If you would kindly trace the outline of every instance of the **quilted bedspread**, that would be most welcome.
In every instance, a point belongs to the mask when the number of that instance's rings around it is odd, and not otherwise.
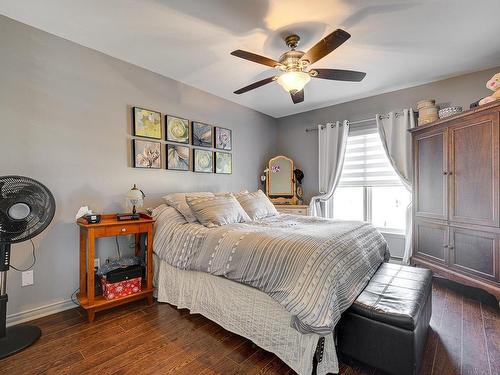
[[[366,285],[381,263],[388,260],[389,256],[386,242],[381,234],[369,223],[350,221],[340,221],[284,214],[258,221],[207,228],[198,223],[189,223],[173,208],[163,205],[154,210],[153,214],[156,219],[154,245],[154,252],[169,264],[180,269],[201,271],[226,278],[258,289],[280,303],[293,317],[292,326],[302,333],[315,333],[326,335],[332,332],[341,315],[353,302]]]

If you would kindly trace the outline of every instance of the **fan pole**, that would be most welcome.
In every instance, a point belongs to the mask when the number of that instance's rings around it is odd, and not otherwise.
[[[10,253],[11,245],[8,243],[0,243],[0,338],[6,337],[6,325],[7,303],[8,297],[6,293],[7,276],[7,272],[9,268],[10,260]]]
[[[11,243],[0,243],[0,359],[15,354],[33,344],[41,335],[41,331],[38,327],[29,325],[18,325],[7,328],[6,326],[7,304],[8,297],[6,291],[7,271],[9,271]]]

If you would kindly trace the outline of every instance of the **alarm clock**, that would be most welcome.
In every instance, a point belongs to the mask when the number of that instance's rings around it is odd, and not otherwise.
[[[100,222],[101,220],[101,215],[97,214],[88,214],[90,215],[85,215],[84,218],[87,222],[89,224],[96,224]]]

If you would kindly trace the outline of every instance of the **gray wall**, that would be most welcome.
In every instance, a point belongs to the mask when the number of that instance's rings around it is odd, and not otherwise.
[[[306,175],[303,182],[307,201],[318,192],[317,144],[317,132],[306,133],[305,128],[314,127],[318,124],[340,120],[356,120],[374,117],[376,113],[384,113],[410,107],[416,108],[416,102],[421,99],[434,98],[437,103],[451,103],[457,105],[461,105],[467,110],[471,103],[491,93],[485,86],[486,82],[496,73],[500,71],[500,67],[492,69],[474,73],[410,88],[370,97],[285,117],[278,119],[278,148],[279,152],[292,158],[298,168],[302,169]]]
[[[166,193],[176,191],[235,191],[243,188],[257,189],[258,178],[276,142],[276,120],[267,116],[87,48],[0,16],[0,175],[16,174],[30,176],[46,184],[56,197],[57,211],[53,222],[46,231],[35,239],[37,250],[37,261],[34,271],[35,285],[21,288],[21,275],[11,270],[8,275],[9,314],[27,310],[68,299],[77,286],[78,274],[78,252],[77,229],[73,218],[81,205],[88,205],[97,212],[115,212],[124,210],[124,196],[135,182],[148,194],[145,205],[151,207],[161,202],[160,197]],[[135,169],[130,167],[130,113],[128,108],[132,104],[233,129],[233,174],[228,176],[218,175],[204,175],[187,172]],[[12,264],[23,268],[29,266],[31,259],[30,245],[25,243],[13,246]],[[101,257],[114,254],[114,242],[105,239],[98,247]],[[151,46],[152,53],[162,46]]]

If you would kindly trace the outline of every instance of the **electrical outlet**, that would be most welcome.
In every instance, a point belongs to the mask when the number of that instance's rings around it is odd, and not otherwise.
[[[27,271],[22,272],[22,287],[33,285],[34,281],[34,274],[32,269]]]
[[[94,269],[95,267],[100,268],[100,260],[99,258],[95,258],[94,261]]]

